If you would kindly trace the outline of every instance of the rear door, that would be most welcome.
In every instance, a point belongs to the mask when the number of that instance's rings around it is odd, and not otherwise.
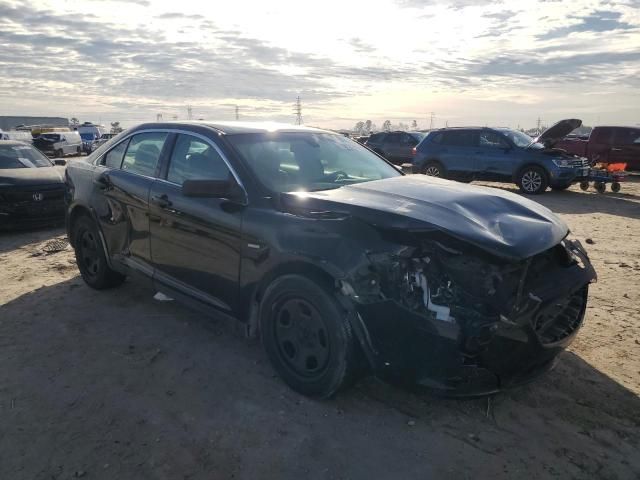
[[[438,157],[450,176],[457,177],[473,177],[477,174],[479,166],[478,157],[476,153],[478,142],[478,131],[472,130],[449,130],[443,132]]]
[[[149,275],[152,275],[149,233],[149,193],[156,176],[161,157],[164,153],[168,132],[154,131],[135,134],[118,143],[102,156],[94,174],[94,189],[92,204],[95,211],[110,254],[114,258],[138,269]]]
[[[491,180],[511,179],[514,167],[513,149],[510,143],[500,134],[491,130],[481,130],[478,135],[478,145],[475,150],[476,154],[475,160],[477,167],[477,172],[476,177]]]
[[[240,259],[240,241],[243,207],[224,199],[186,197],[182,194],[181,185],[186,179],[224,180],[230,177],[232,173],[221,151],[213,141],[195,134],[178,133],[172,153],[162,178],[154,182],[151,189],[150,212],[151,249],[156,281],[159,287],[164,285],[223,310],[235,310],[237,306]]]

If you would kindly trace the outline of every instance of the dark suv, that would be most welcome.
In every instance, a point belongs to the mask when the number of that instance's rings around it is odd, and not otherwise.
[[[549,186],[555,190],[564,190],[572,184],[584,180],[588,175],[590,166],[587,159],[568,154],[562,150],[553,148],[556,142],[581,125],[581,121],[572,119],[559,122],[545,131],[535,140],[522,132],[506,128],[449,128],[432,131],[418,146],[413,161],[413,172],[464,181],[481,180],[509,182],[515,182],[525,194],[542,194]]]
[[[66,170],[68,233],[81,275],[89,286],[100,289],[117,286],[131,273],[142,273],[158,291],[212,314],[236,318],[246,323],[248,334],[260,336],[272,364],[288,385],[305,395],[328,397],[368,370],[387,380],[421,384],[453,395],[489,393],[523,381],[551,367],[558,353],[574,339],[585,314],[588,285],[596,276],[580,243],[569,240],[567,226],[544,206],[507,192],[417,175],[406,176],[366,148],[341,135],[308,127],[232,123],[153,123],[141,125],[111,140],[83,160],[70,164]]]
[[[413,150],[420,142],[424,138],[426,134],[421,132],[411,132],[395,131],[393,132],[382,132],[373,134],[366,140],[365,145],[386,159],[396,164],[401,164],[407,162],[411,162],[413,158]]]

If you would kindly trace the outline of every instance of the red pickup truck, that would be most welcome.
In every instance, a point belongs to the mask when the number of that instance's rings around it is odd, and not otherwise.
[[[615,163],[627,163],[627,170],[640,170],[640,128],[634,127],[599,126],[594,127],[588,139],[572,138],[566,138],[557,142],[554,146],[564,150],[568,153],[588,158],[592,161],[610,164]]]

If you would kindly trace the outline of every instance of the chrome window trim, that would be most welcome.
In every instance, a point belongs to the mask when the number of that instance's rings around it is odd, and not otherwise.
[[[100,164],[104,156],[110,152],[114,148],[121,143],[138,134],[147,133],[172,133],[190,135],[200,139],[215,149],[225,163],[235,180],[242,189],[247,197],[248,199],[248,194],[246,188],[227,158],[220,148],[207,137],[199,133],[175,128],[160,128],[156,129],[147,129],[131,132],[121,139],[96,159],[93,166],[103,166],[106,168],[110,168]],[[131,174],[147,178],[151,178],[175,185],[181,186],[168,180],[155,177],[149,177],[133,172],[128,172]]]

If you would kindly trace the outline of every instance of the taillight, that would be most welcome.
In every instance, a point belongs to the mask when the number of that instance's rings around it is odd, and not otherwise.
[[[416,147],[413,147],[412,150],[412,154],[414,157],[417,153],[417,151]]]

